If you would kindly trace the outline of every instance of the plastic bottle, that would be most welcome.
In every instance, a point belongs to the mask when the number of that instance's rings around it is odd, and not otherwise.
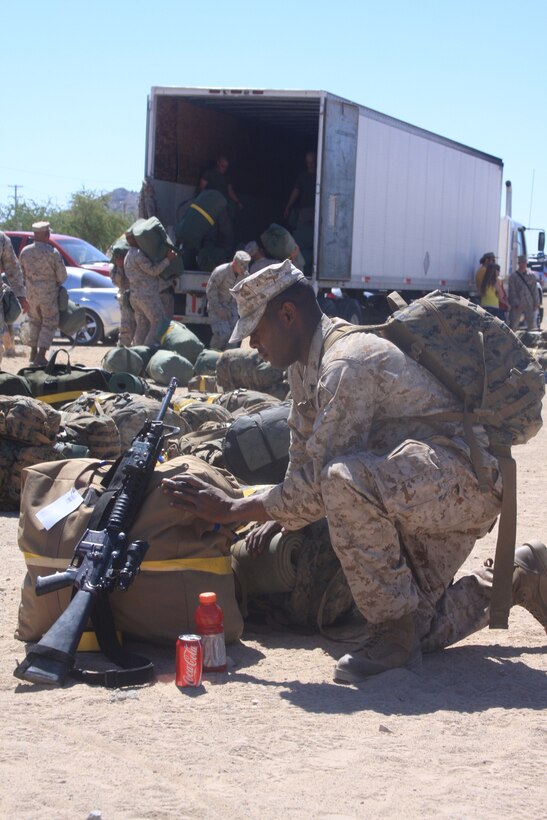
[[[199,605],[195,612],[194,618],[198,634],[202,637],[203,649],[203,672],[226,672],[227,668],[224,629],[224,620],[223,611],[216,601],[216,592],[204,592],[199,595]]]

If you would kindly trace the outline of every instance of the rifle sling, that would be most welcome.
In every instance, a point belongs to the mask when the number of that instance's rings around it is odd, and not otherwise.
[[[108,659],[117,664],[118,669],[96,670],[84,669],[80,667],[73,668],[68,674],[76,680],[91,685],[115,688],[145,684],[153,681],[155,676],[153,663],[147,658],[137,654],[126,652],[119,643],[116,635],[112,613],[107,594],[102,594],[97,597],[91,616],[93,626],[101,651]]]
[[[117,639],[113,617],[107,593],[97,596],[91,615],[91,619],[97,640],[102,653],[120,668],[104,670],[94,670],[75,667],[67,674],[74,679],[92,685],[110,688],[139,685],[151,682],[155,679],[153,663],[147,657],[125,651]],[[97,490],[90,488],[85,499],[86,503],[94,506],[88,525],[89,529],[102,529],[116,495],[123,482],[123,476],[114,477],[120,460],[117,460],[102,481],[106,486],[97,499]]]

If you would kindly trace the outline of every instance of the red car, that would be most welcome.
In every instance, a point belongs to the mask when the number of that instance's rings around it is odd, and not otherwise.
[[[76,267],[82,267],[108,276],[110,270],[108,257],[88,242],[78,238],[66,235],[51,233],[49,242],[60,252],[66,265]],[[17,257],[25,245],[30,244],[34,241],[34,235],[32,231],[17,231],[5,230],[4,233],[9,236]]]

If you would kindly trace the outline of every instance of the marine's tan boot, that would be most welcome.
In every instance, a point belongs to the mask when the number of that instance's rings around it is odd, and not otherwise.
[[[532,540],[517,549],[515,553],[515,567],[513,575],[513,605],[519,605],[528,610],[539,622],[547,633],[547,547],[541,542],[537,540]]]
[[[419,669],[421,665],[421,653],[416,630],[414,612],[397,619],[373,626],[374,633],[363,649],[357,652],[344,655],[338,662],[335,669],[334,680],[343,683],[357,683],[392,669],[403,667],[415,670]]]

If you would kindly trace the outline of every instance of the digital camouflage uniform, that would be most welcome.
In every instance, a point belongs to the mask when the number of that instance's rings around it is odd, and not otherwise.
[[[483,494],[479,489],[459,423],[425,423],[423,418],[440,412],[461,409],[452,395],[424,369],[389,342],[369,333],[356,333],[337,339],[321,358],[324,338],[342,321],[323,317],[312,339],[307,367],[297,363],[288,368],[293,405],[289,421],[291,429],[290,461],[286,479],[265,496],[264,505],[271,516],[292,531],[327,516],[332,542],[359,610],[370,623],[381,623],[417,611],[417,629],[424,650],[432,651],[462,638],[487,624],[491,581],[484,573],[467,576],[452,584],[453,577],[471,551],[476,540],[486,534],[500,511],[502,487],[497,462],[486,448],[486,439],[479,427],[478,436],[494,489]]]
[[[37,241],[24,247],[20,255],[20,261],[27,291],[29,330],[28,342],[31,348],[47,349],[51,344],[59,325],[59,288],[67,278],[67,274],[64,262],[58,250],[46,241]]]
[[[167,320],[160,295],[160,284],[158,278],[163,270],[167,268],[171,260],[167,258],[155,264],[139,249],[135,247],[130,247],[124,259],[124,269],[130,285],[130,301],[135,313],[136,328],[133,341],[135,345],[152,345],[158,343],[161,324]]]
[[[174,314],[174,309],[175,305],[174,296],[173,281],[166,281],[160,278],[160,297],[165,315],[168,321],[172,321]]]
[[[123,267],[119,267],[115,265],[111,265],[110,275],[115,286],[118,287],[118,299],[120,307],[120,327],[118,341],[118,346],[131,346],[136,329],[135,314],[129,302],[129,292],[130,284]]]
[[[238,311],[236,302],[229,290],[243,277],[237,277],[231,262],[216,267],[211,273],[206,287],[207,303],[207,309],[213,332],[210,344],[211,349],[224,351],[238,319]]]
[[[508,300],[510,305],[509,316],[509,325],[514,331],[518,328],[522,314],[524,315],[528,330],[536,329],[536,312],[539,307],[539,297],[536,278],[534,274],[529,271],[521,272],[515,272],[509,276],[508,289]]]
[[[5,273],[9,285],[18,298],[26,298],[26,293],[22,271],[11,242],[10,238],[0,231],[0,272]],[[4,352],[3,335],[6,329],[3,311],[0,309],[0,363]]]

